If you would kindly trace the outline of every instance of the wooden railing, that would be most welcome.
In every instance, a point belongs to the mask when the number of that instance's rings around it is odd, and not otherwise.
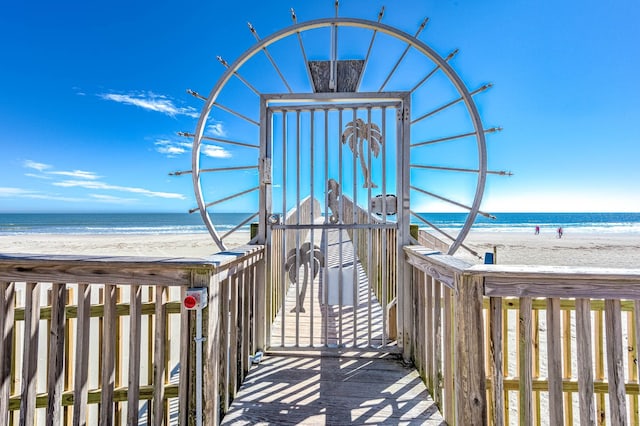
[[[188,287],[208,287],[208,306],[204,311],[204,417],[208,424],[215,424],[226,410],[249,367],[249,357],[264,340],[264,302],[264,294],[260,292],[264,266],[262,246],[247,246],[228,252],[202,259],[21,255],[0,255],[0,424],[81,424],[137,424],[141,417],[147,417],[147,424],[169,424],[171,419],[187,425],[195,416],[195,315],[181,307],[184,294]]]
[[[412,282],[414,324],[411,351],[413,360],[449,424],[552,424],[640,424],[638,397],[640,393],[638,370],[640,331],[640,270],[492,265],[473,265],[450,256],[433,254],[423,246],[405,247],[407,258],[413,269]]]

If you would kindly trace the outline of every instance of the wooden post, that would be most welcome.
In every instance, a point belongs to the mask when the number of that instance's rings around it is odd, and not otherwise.
[[[519,425],[530,426],[533,424],[532,402],[532,299],[529,297],[521,297],[519,301],[519,398]]]
[[[596,418],[595,414],[593,378],[592,345],[591,314],[590,299],[576,299],[576,329],[578,388],[579,396],[580,424],[595,424]]]
[[[220,416],[220,398],[219,387],[220,365],[219,361],[220,353],[220,309],[221,299],[219,295],[220,291],[220,283],[218,275],[214,273],[210,278],[208,297],[208,305],[206,309],[207,325],[206,323],[207,336],[205,343],[205,353],[203,358],[204,368],[203,387],[204,385],[203,396],[203,419],[205,424],[215,425],[219,424]]]
[[[492,424],[496,426],[502,426],[505,424],[504,419],[504,400],[503,347],[502,343],[503,337],[502,331],[503,323],[503,305],[502,298],[496,297],[490,298],[489,318],[490,336],[490,352],[491,358],[490,363],[490,367],[493,389],[493,411]]]
[[[483,277],[456,273],[455,278],[457,291],[455,315],[455,395],[456,425],[487,425],[487,417],[486,386],[483,340]]]
[[[15,284],[7,282],[0,282],[0,424],[9,424],[9,399],[11,388],[11,363],[13,356],[14,315],[15,311]]]
[[[610,421],[612,426],[627,425],[626,398],[623,359],[623,352],[621,314],[621,304],[619,299],[607,299],[605,302],[605,312],[607,347],[607,361],[609,396],[611,415]]]
[[[549,298],[547,301],[547,344],[549,393],[549,418],[550,424],[564,424],[563,407],[562,370],[560,308],[560,298]],[[578,309],[576,309],[576,328],[585,326],[579,322],[585,318],[578,318]],[[580,351],[580,340],[578,340],[578,360],[581,356]],[[590,316],[587,311],[588,325],[590,329]],[[580,390],[580,379],[578,384]],[[578,305],[578,299],[575,304]],[[577,370],[580,371],[580,365]],[[588,355],[590,358],[590,351]]]

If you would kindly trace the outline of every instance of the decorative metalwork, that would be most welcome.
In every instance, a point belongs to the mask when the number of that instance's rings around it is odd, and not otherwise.
[[[338,223],[340,219],[339,214],[339,202],[338,198],[341,196],[339,183],[333,179],[329,179],[327,187],[328,191],[327,193],[328,199],[328,205],[332,213],[329,218],[330,223]]]
[[[367,148],[373,157],[378,157],[382,146],[384,142],[380,129],[375,123],[365,123],[362,119],[358,118],[348,123],[342,135],[342,143],[347,144],[355,157],[360,159],[360,164],[364,179],[363,188],[375,188],[379,187],[371,180],[371,172],[367,166],[367,162],[365,156],[366,154],[364,142],[368,141]]]
[[[324,265],[324,256],[318,246],[314,245],[312,250],[310,241],[301,245],[299,250],[293,247],[287,254],[287,260],[285,264],[285,269],[288,273],[289,279],[291,283],[296,283],[298,279],[299,268],[303,266],[303,282],[301,291],[297,298],[296,307],[290,312],[306,312],[303,305],[306,293],[310,271],[311,262],[313,261],[313,275],[310,280],[315,279],[318,275],[320,270]]]

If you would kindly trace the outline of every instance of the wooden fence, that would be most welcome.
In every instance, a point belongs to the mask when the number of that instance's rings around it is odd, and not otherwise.
[[[448,423],[461,425],[476,424],[550,424],[613,425],[640,424],[638,399],[640,392],[638,367],[640,334],[640,270],[530,266],[476,265],[417,246],[404,248],[412,270],[413,317],[412,358]]]
[[[264,273],[263,246],[246,246],[229,253],[221,253],[205,259],[171,259],[116,257],[19,255],[0,255],[0,424],[81,424],[138,424],[140,417],[147,417],[147,424],[187,423],[194,417],[195,315],[181,307],[185,290],[190,287],[208,287],[208,306],[204,312],[204,417],[215,424],[227,408],[249,367],[249,355],[256,350],[256,342],[264,340],[264,304],[257,301],[265,298],[256,284]]]

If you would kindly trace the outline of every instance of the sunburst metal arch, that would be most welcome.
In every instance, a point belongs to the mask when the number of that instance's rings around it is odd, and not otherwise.
[[[379,32],[395,38],[407,44],[407,51],[411,46],[432,61],[436,66],[421,82],[412,89],[411,94],[437,71],[441,70],[459,93],[460,98],[411,121],[411,125],[425,118],[460,102],[464,102],[474,128],[473,132],[440,139],[447,140],[475,136],[478,156],[478,169],[446,168],[414,165],[410,167],[477,173],[477,180],[473,203],[469,206],[439,196],[411,185],[411,189],[464,208],[469,212],[463,226],[456,237],[452,237],[412,211],[412,215],[452,240],[449,254],[455,253],[469,232],[479,212],[488,218],[493,216],[479,210],[485,187],[487,173],[506,175],[511,173],[487,171],[487,155],[485,139],[485,133],[501,130],[500,128],[484,129],[476,106],[472,96],[490,87],[490,83],[470,93],[462,80],[448,63],[457,51],[443,58],[433,49],[416,37],[420,32],[413,36],[403,31],[383,23],[364,19],[343,17],[324,18],[298,23],[292,9],[294,24],[270,35],[263,39],[259,38],[253,27],[248,24],[258,42],[247,50],[230,65],[219,58],[226,70],[206,98],[189,89],[189,93],[205,101],[194,134],[181,134],[193,138],[192,159],[192,171],[178,172],[174,174],[191,173],[195,195],[198,207],[191,211],[199,211],[206,226],[214,241],[221,250],[226,250],[225,246],[207,210],[209,206],[258,189],[256,188],[207,204],[204,198],[200,177],[202,172],[215,171],[219,169],[200,169],[200,152],[207,120],[213,108],[217,107],[236,115],[255,125],[259,123],[216,103],[216,100],[225,86],[234,75],[255,93],[260,93],[237,73],[243,65],[255,55],[264,51],[290,92],[290,88],[281,72],[267,50],[270,45],[290,36],[298,36],[305,60],[306,58],[301,37],[302,32],[320,28],[335,27],[353,27],[373,30],[373,37]],[[234,231],[256,217],[257,213],[226,234]],[[404,57],[404,53],[386,80],[388,80]],[[417,143],[410,146],[424,145]]]

